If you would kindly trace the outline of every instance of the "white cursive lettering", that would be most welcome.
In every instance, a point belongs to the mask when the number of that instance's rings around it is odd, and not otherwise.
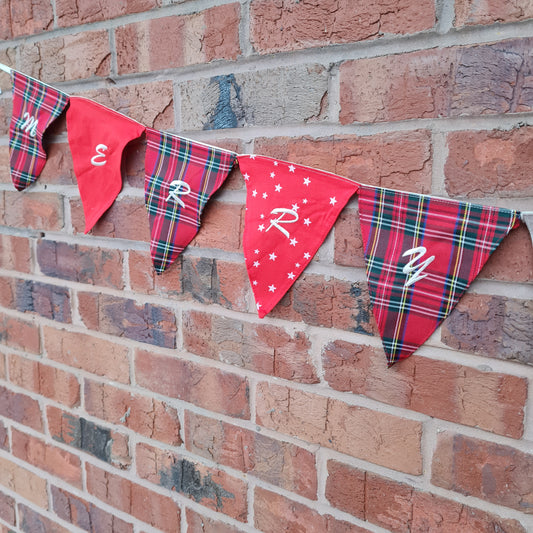
[[[288,238],[290,238],[290,235],[288,231],[279,224],[285,224],[294,223],[298,221],[299,217],[296,211],[292,209],[282,208],[274,208],[270,214],[272,215],[281,213],[279,217],[275,219],[270,219],[270,226],[265,230],[268,231],[272,227],[276,228]],[[290,220],[284,220],[285,215],[292,215],[294,218]]]
[[[24,123],[21,125],[21,129],[28,133],[31,137],[35,137],[37,133],[38,119],[36,119],[27,112],[23,114]]]
[[[403,273],[408,276],[404,286],[409,287],[417,281],[426,277],[429,274],[422,274],[423,271],[432,263],[436,256],[432,256],[417,264],[416,263],[426,254],[427,250],[424,246],[420,246],[408,250],[403,253],[401,257],[414,256],[403,268]]]
[[[91,164],[94,166],[102,166],[106,164],[107,163],[106,158],[106,156],[104,152],[108,150],[107,146],[103,144],[99,144],[95,147],[96,155],[91,158]]]
[[[178,203],[181,207],[185,208],[186,206],[183,200],[178,196],[187,195],[191,194],[191,189],[188,183],[182,180],[173,180],[169,186],[169,194],[166,199],[167,203],[171,198]],[[170,190],[171,187],[174,187],[174,189]]]

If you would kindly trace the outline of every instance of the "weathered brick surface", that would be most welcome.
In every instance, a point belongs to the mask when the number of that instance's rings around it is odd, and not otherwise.
[[[52,231],[62,230],[63,225],[63,207],[62,198],[56,194],[43,192],[26,192],[22,194],[18,192],[5,192],[5,201],[4,223],[9,226],[23,228],[35,229],[41,231],[45,230]]]
[[[484,131],[480,132],[466,131],[459,131],[448,134],[447,138],[448,156],[445,168],[446,190],[451,197],[470,197],[474,198],[494,196],[499,197],[506,196],[510,197],[531,196],[533,189],[529,175],[528,164],[533,153],[533,127],[521,127],[510,131]]]
[[[70,245],[66,243],[44,240],[40,240],[37,244],[37,262],[42,273],[48,276],[84,283],[119,289],[123,288],[122,270],[123,254],[117,250],[100,248],[78,245]]]
[[[137,350],[135,357],[135,374],[138,385],[152,391],[171,398],[176,398],[199,406],[209,410],[239,418],[249,418],[249,385],[246,379],[234,374],[199,364],[141,350]]]
[[[92,532],[101,531],[107,531],[111,533],[132,533],[134,529],[132,525],[107,512],[91,503],[78,497],[71,493],[56,486],[52,486],[53,510],[59,517],[86,531]]]
[[[82,478],[81,461],[79,457],[71,453],[54,446],[48,444],[41,440],[14,429],[12,430],[12,451],[15,456],[36,467],[49,472],[54,475],[79,488],[82,486]]]
[[[16,505],[14,499],[4,493],[0,492],[0,518],[6,522],[11,525],[15,525],[16,521],[15,510]]]
[[[472,0],[456,0],[455,5],[455,14],[454,25],[457,27],[482,24],[485,25],[497,22],[508,23],[533,18],[533,5],[527,0],[518,0],[511,2],[500,2],[497,0],[488,0],[484,2],[476,2]]]
[[[105,376],[109,379],[129,384],[130,378],[130,366],[128,356],[128,348],[120,345],[85,334],[56,329],[51,327],[43,327],[44,348],[48,357],[53,360],[100,376]]]
[[[517,533],[525,533],[525,530],[518,521],[500,519],[496,516],[458,503],[457,502],[415,490],[407,484],[396,482],[336,461],[329,461],[326,488],[326,497],[332,505],[359,518],[380,526],[388,531],[401,533],[406,530],[419,533],[430,531],[473,531],[484,532],[501,531]]]
[[[117,60],[119,73],[123,74],[142,71],[143,72],[207,62],[217,59],[235,59],[240,51],[238,32],[240,13],[239,4],[235,3],[216,7],[191,15],[165,17],[135,23],[117,28],[116,32]]]
[[[1,485],[18,494],[25,498],[34,504],[41,508],[48,509],[47,483],[45,479],[3,457],[0,457],[0,485]]]
[[[43,425],[41,409],[38,402],[25,394],[15,392],[0,384],[0,415],[7,418],[23,424],[37,431],[42,431]]]
[[[448,318],[443,324],[442,331],[442,341],[452,348],[493,358],[517,361],[528,364],[533,364],[532,354],[530,349],[533,344],[533,331],[531,327],[533,320],[533,305],[531,300],[514,299],[498,296],[466,294],[459,302]]]
[[[187,509],[186,515],[188,528],[186,533],[193,533],[197,532],[208,533],[240,533],[242,530],[236,527],[229,525],[217,520],[211,519],[197,513],[190,509]]]
[[[299,331],[291,335],[281,328],[273,326],[251,324],[231,319],[194,311],[184,314],[183,328],[184,346],[192,353],[266,374],[305,383],[315,383],[319,381],[316,370],[312,363],[310,351],[311,344],[305,333]]]
[[[39,327],[33,322],[22,320],[0,313],[0,342],[14,348],[23,350],[35,354],[39,354],[41,350],[40,346]]]
[[[530,40],[525,39],[500,43],[441,49],[350,61],[341,65],[341,108],[340,119],[342,123],[361,122],[378,122],[410,119],[468,115],[477,115],[531,111],[533,104],[533,92],[530,85],[533,63],[528,51],[531,46]]]
[[[61,323],[71,323],[71,312],[70,295],[69,290],[63,287],[26,280],[14,280],[13,287],[14,303],[16,310],[26,313],[33,313]]]
[[[355,2],[348,0],[328,0],[320,2],[305,1],[301,2],[262,0],[255,0],[251,5],[251,41],[257,51],[264,53],[292,50],[340,43],[345,43],[378,38],[385,34],[408,34],[432,28],[435,22],[435,5],[429,0],[416,1],[404,0],[391,4],[383,0],[374,1],[370,4],[361,0]]]
[[[244,482],[220,470],[213,469],[191,461],[185,457],[157,448],[144,444],[139,444],[136,451],[137,467],[138,475],[142,478],[171,490],[175,491],[203,505],[228,515],[240,521],[244,521],[247,513],[247,487]]]
[[[253,73],[240,73],[216,76],[212,78],[190,81],[181,85],[182,113],[182,126],[187,130],[218,129],[240,127],[246,125],[267,126],[324,120],[325,116],[324,104],[327,99],[328,83],[328,73],[321,65],[312,65],[283,67]]]
[[[316,499],[317,485],[317,476],[314,454],[298,446],[274,439],[218,420],[209,418],[187,411],[185,421],[185,445],[189,451],[216,462],[250,474],[272,484],[299,494],[310,499]]]
[[[87,488],[89,493],[107,504],[136,518],[164,532],[173,533],[180,530],[180,507],[169,497],[163,496],[129,480],[101,469],[87,463]]]
[[[131,461],[128,438],[121,433],[109,429],[84,418],[51,406],[47,410],[47,419],[50,434],[54,440],[66,444],[90,454],[100,460],[123,469],[128,468]]]
[[[78,293],[80,315],[85,325],[90,329],[98,330],[105,333],[167,348],[174,348],[176,344],[176,321],[174,313],[169,309],[161,306],[149,304],[138,304],[133,300],[113,297],[105,294],[85,293]]]
[[[415,421],[361,407],[347,405],[340,401],[278,385],[260,383],[258,386],[256,404],[258,423],[268,428],[295,436],[305,441],[315,443],[384,466],[413,474],[421,474],[421,456],[420,441],[422,430],[421,424]],[[397,454],[399,448],[403,451]]]
[[[432,483],[437,486],[519,510],[525,513],[533,513],[533,478],[532,474],[533,464],[533,456],[508,446],[502,445],[449,432],[439,434],[432,467]]]
[[[148,396],[143,396],[119,389],[109,385],[85,380],[85,409],[89,414],[114,424],[120,424],[146,437],[177,446],[181,445],[180,428],[180,421],[177,410],[163,402]]]
[[[10,270],[14,270],[25,273],[29,273],[31,269],[31,259],[30,242],[27,238],[5,235],[0,235],[0,245],[2,252],[0,255],[0,267]]]
[[[3,422],[0,422],[0,449],[7,450],[9,450],[9,438],[7,428]]]
[[[323,352],[324,377],[331,387],[341,391],[348,391],[388,403],[461,424],[473,426],[516,438],[521,438],[523,431],[525,403],[528,395],[528,384],[526,379],[490,371],[486,371],[422,357],[413,357],[389,370],[383,350],[338,340],[325,345]]]
[[[53,24],[54,13],[51,2],[47,0],[36,3],[31,0],[5,0],[0,8],[1,19],[0,28],[0,34],[2,39],[8,39],[19,36],[40,33],[51,28]]]
[[[25,533],[39,532],[43,531],[53,533],[69,533],[69,529],[65,528],[57,523],[44,516],[23,504],[19,504],[18,508],[20,520],[20,528]]]

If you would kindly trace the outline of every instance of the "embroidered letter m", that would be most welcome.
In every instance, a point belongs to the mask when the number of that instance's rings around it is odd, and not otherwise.
[[[409,287],[417,281],[428,276],[422,272],[432,263],[436,256],[432,256],[418,263],[426,253],[427,249],[422,246],[406,250],[401,257],[414,256],[403,268],[403,273],[407,275],[407,279],[403,287]]]

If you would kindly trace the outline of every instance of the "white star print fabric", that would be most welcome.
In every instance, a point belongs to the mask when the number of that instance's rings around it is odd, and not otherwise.
[[[330,231],[338,216],[352,195],[358,191],[359,184],[334,174],[261,156],[247,155],[238,157],[239,166],[245,180],[247,193],[243,246],[247,270],[256,301],[258,314],[261,319],[274,308],[309,263]]]

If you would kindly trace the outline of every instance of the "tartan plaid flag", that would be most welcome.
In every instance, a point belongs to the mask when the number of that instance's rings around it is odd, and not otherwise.
[[[47,155],[42,144],[44,133],[52,122],[59,117],[69,102],[69,96],[45,84],[24,75],[16,71],[12,71],[13,87],[13,109],[9,132],[10,138],[9,142],[11,175],[14,186],[19,191],[23,190],[37,179],[45,166]]]
[[[239,166],[245,180],[247,192],[243,247],[247,271],[255,298],[258,315],[261,319],[273,309],[295,282],[316,254],[345,205],[358,190],[359,184],[331,173],[258,155],[238,156]]]
[[[67,118],[68,139],[73,161],[73,166],[77,181],[85,217],[85,233],[88,233],[104,213],[114,202],[122,187],[121,163],[124,149],[129,142],[141,136],[145,130],[145,126],[115,111],[93,101],[82,97],[71,97]]]
[[[480,271],[491,254],[510,230],[519,225],[518,212],[502,208],[488,207],[362,185],[358,201],[369,288],[373,309],[389,364],[408,357],[424,342],[450,313],[460,298]]]
[[[232,169],[235,159],[235,154],[159,131],[151,128],[146,128],[147,146],[145,160],[145,203],[148,211],[151,231],[151,256],[156,272],[161,273],[172,263],[196,235],[200,227],[200,218],[204,207],[212,195],[219,189]]]

